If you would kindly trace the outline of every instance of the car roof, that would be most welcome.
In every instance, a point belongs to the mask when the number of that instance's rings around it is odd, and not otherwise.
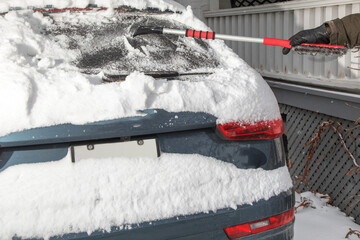
[[[64,0],[60,1],[46,0],[15,1],[11,0],[2,0],[0,4],[0,12],[6,12],[15,10],[36,9],[48,9],[83,8],[130,8],[142,10],[151,8],[152,9],[157,9],[161,11],[167,11],[180,12],[186,9],[182,5],[174,1],[170,0],[159,0],[155,1],[147,0],[136,0],[132,1],[124,0],[118,0],[108,1],[96,0],[88,1],[90,0],[78,1]]]

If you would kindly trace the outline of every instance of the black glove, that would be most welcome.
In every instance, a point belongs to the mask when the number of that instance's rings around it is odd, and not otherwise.
[[[313,29],[305,30],[299,32],[290,38],[290,44],[292,47],[305,43],[326,44],[330,43],[330,35],[327,30],[326,25],[327,24],[322,24],[322,25],[318,27]],[[289,53],[291,49],[289,48],[283,48],[282,53],[285,55]]]

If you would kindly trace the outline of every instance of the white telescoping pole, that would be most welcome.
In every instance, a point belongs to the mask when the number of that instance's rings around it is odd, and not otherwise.
[[[263,43],[263,38],[256,38],[250,37],[236,36],[221,34],[216,34],[215,37],[215,39],[229,40],[234,41],[246,42],[259,43]]]
[[[170,34],[184,36],[186,35],[186,30],[181,30],[173,29],[163,28],[163,33],[166,34]]]

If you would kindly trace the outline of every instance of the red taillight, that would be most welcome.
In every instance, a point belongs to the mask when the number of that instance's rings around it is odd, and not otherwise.
[[[292,209],[288,211],[278,215],[258,220],[243,224],[230,227],[224,229],[224,230],[227,235],[229,239],[234,239],[254,234],[266,231],[284,225],[292,220],[294,216],[294,208],[292,208]]]
[[[272,139],[280,137],[283,133],[284,129],[282,118],[270,121],[262,121],[254,123],[237,122],[233,122],[224,124],[218,124],[217,127],[220,132],[226,139],[231,140],[253,140]]]

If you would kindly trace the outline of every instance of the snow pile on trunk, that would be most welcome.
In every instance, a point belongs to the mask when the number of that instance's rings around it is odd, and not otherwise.
[[[101,84],[101,74],[95,75],[88,75],[80,73],[79,69],[72,63],[78,54],[76,49],[70,50],[62,47],[61,41],[55,42],[48,36],[42,33],[44,28],[52,24],[52,20],[38,13],[28,10],[22,11],[12,11],[0,17],[0,93],[1,125],[0,136],[25,129],[65,123],[82,124],[96,121],[107,120],[138,115],[137,110],[160,108],[173,112],[189,111],[209,113],[217,117],[219,123],[240,120],[251,122],[265,120],[272,120],[280,117],[279,111],[275,97],[266,83],[258,73],[249,66],[225,45],[223,41],[212,41],[208,40],[220,63],[220,67],[213,69],[214,74],[206,76],[195,81],[159,81],[138,72],[133,72],[123,83]],[[190,7],[181,14],[167,14],[162,17],[174,20],[195,28],[209,30],[202,22],[195,18]],[[115,13],[110,11],[92,13],[99,19],[111,18]],[[82,15],[83,22],[86,15]],[[66,15],[71,13],[60,13]]]
[[[218,209],[230,207],[235,209],[237,205],[250,204],[261,199],[268,199],[292,187],[290,176],[286,167],[268,171],[261,169],[242,170],[229,163],[222,162],[215,159],[198,155],[164,154],[160,157],[155,159],[129,158],[84,160],[72,164],[69,155],[62,160],[54,162],[13,166],[0,174],[0,239],[11,239],[15,234],[19,237],[29,238],[38,237],[47,237],[73,232],[85,232],[89,234],[95,230],[102,229],[109,231],[111,226],[121,226],[149,221],[202,212],[214,211]]]
[[[168,10],[176,11],[180,11],[184,9],[184,7],[178,3],[170,0],[107,0],[63,0],[59,1],[49,0],[2,0],[0,3],[0,12],[5,12],[12,8],[20,8],[24,9],[31,8],[42,8],[46,6],[51,6],[55,8],[73,8],[71,7],[84,8],[90,4],[94,4],[100,7],[115,8],[121,6],[130,6],[134,8],[140,9],[153,8],[157,8],[163,11]]]

